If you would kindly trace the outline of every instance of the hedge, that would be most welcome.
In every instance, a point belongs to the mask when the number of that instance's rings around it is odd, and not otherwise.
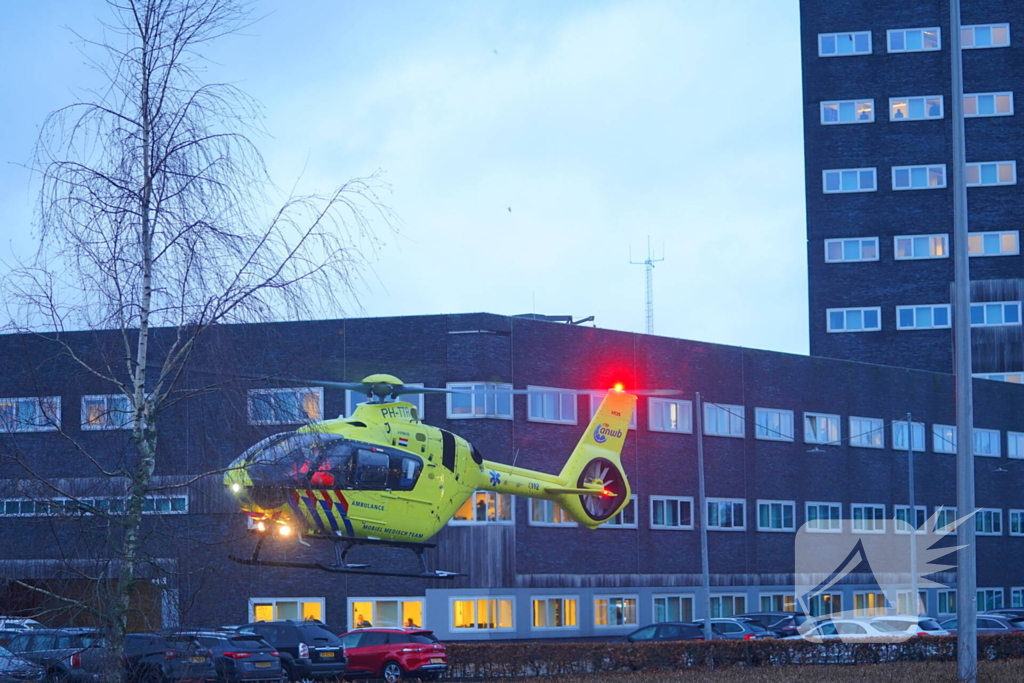
[[[640,643],[576,642],[492,642],[482,643],[452,642],[447,644],[449,668],[447,676],[454,678],[490,678],[618,672],[652,669],[669,670],[696,667],[712,668],[731,665],[754,666],[780,666],[796,664],[869,664],[892,662],[956,661],[956,636],[936,637],[916,637],[900,643],[862,641],[851,644],[836,640],[818,643],[802,640],[763,639],[751,641],[729,640]],[[1024,635],[980,635],[979,640],[979,659],[1024,659]]]

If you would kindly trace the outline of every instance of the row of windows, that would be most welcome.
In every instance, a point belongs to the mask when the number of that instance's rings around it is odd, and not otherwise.
[[[891,167],[891,186],[894,191],[931,189],[941,189],[947,186],[945,164],[935,165],[897,166]],[[872,192],[877,191],[876,167],[848,169],[828,169],[822,171],[823,193],[828,194]],[[1016,173],[1016,161],[977,162],[966,164],[966,186],[971,187],[1013,185],[1017,184]]]
[[[923,27],[921,28],[891,29],[886,32],[887,52],[892,53],[935,51],[941,50],[941,27]],[[818,54],[822,57],[831,57],[865,55],[872,53],[872,34],[869,30],[857,32],[827,33],[818,34]],[[975,49],[1005,47],[1010,45],[1010,28],[1008,22],[995,24],[961,26],[961,48],[966,49]]]
[[[831,333],[852,332],[872,332],[881,330],[881,307],[867,307],[865,308],[846,308],[826,309],[827,331]],[[951,310],[949,304],[937,304],[933,305],[896,306],[898,330],[938,329],[951,327]],[[990,327],[994,326],[1021,325],[1021,302],[990,302],[970,304],[971,327]]]
[[[949,258],[949,234],[927,234],[925,235],[898,235],[894,237],[894,260],[920,260]],[[825,263],[870,262],[879,260],[879,237],[841,238],[824,240]],[[968,234],[968,252],[970,257],[991,256],[1010,256],[1019,254],[1019,230],[1006,231],[976,232]]]
[[[0,499],[0,515],[5,517],[74,516],[93,514],[97,512],[116,515],[124,514],[127,499],[118,497],[90,497],[76,500],[65,498],[38,499],[20,498]],[[188,495],[149,495],[143,500],[142,509],[143,514],[186,514],[188,510]]]
[[[938,119],[944,118],[944,99],[942,95],[929,95],[925,96],[891,97],[888,101],[888,116],[890,121],[896,122]],[[871,123],[875,121],[875,99],[852,99],[847,100],[821,101],[820,106],[820,120],[822,125],[856,124]],[[963,95],[963,115],[968,118],[1003,116],[1010,116],[1014,115],[1013,93],[1009,91],[1002,92],[972,93]]]

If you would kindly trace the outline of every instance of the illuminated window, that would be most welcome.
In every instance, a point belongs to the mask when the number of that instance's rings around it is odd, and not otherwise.
[[[921,165],[919,166],[898,166],[892,167],[892,189],[896,191],[906,190],[941,189],[946,187],[945,165]]]
[[[593,392],[589,394],[590,418],[591,420],[596,415],[599,408],[607,393],[608,392]],[[636,418],[637,411],[634,410],[630,419],[629,428],[635,430],[637,425]]]
[[[974,517],[977,535],[994,536],[1002,536],[1002,509],[990,509],[984,508],[978,510]]]
[[[512,384],[505,384],[489,382],[477,383],[449,383],[445,385],[449,389],[473,393],[463,393],[447,394],[447,416],[454,419],[475,418],[491,418],[512,419]]]
[[[740,405],[733,405],[710,403],[704,403],[704,431],[705,435],[742,438],[744,434],[744,407]]]
[[[983,186],[1016,185],[1016,166],[1015,161],[1000,161],[998,162],[986,162],[970,163],[966,165],[966,185],[970,187]]]
[[[977,612],[981,613],[991,610],[1004,609],[1004,592],[1002,588],[982,588],[977,590]]]
[[[348,599],[349,607],[349,624],[351,629],[367,627],[424,627],[424,599],[419,597],[362,597]]]
[[[894,122],[934,119],[940,119],[944,117],[943,98],[940,94],[933,96],[905,97],[889,98],[889,119]]]
[[[804,436],[805,443],[833,445],[840,445],[840,415],[811,413],[804,413]]]
[[[528,386],[527,389],[533,393],[528,394],[528,421],[573,425],[577,424],[577,394],[574,390],[535,386]]]
[[[934,424],[932,428],[933,436],[933,452],[938,453],[956,453],[957,447],[957,443],[956,426]]]
[[[636,596],[624,597],[616,597],[600,596],[594,598],[594,620],[595,626],[605,626],[610,627],[637,626],[637,600]]]
[[[365,393],[350,390],[346,390],[345,395],[345,410],[344,415],[351,417],[359,405],[367,403],[369,399]],[[402,394],[398,400],[412,404],[416,410],[416,418],[420,420],[424,420],[424,394]],[[422,388],[424,383],[416,383],[404,382],[404,387],[417,388]]]
[[[940,304],[936,305],[906,306],[896,306],[897,330],[932,329],[943,329],[951,327],[951,310],[949,304]]]
[[[852,308],[826,309],[827,321],[827,331],[831,333],[846,332],[866,332],[881,330],[880,315],[880,307],[870,307],[868,308]]]
[[[956,589],[950,590],[942,590],[938,591],[937,596],[938,609],[937,610],[938,614],[956,614],[957,609],[956,604]]]
[[[54,431],[60,428],[61,397],[25,397],[23,398],[0,398],[0,432],[31,432]]]
[[[973,49],[1003,47],[1010,45],[1010,30],[1008,22],[996,24],[962,26],[961,31],[961,45],[963,49]]]
[[[862,100],[829,101],[820,103],[821,121],[822,125],[854,123],[869,123],[874,121],[874,103],[872,99]]]
[[[1024,510],[1009,510],[1009,536],[1024,536]]]
[[[1021,302],[1016,302],[991,302],[971,304],[970,309],[972,327],[1007,325],[1021,325]]]
[[[693,499],[689,497],[650,496],[651,510],[650,525],[651,529],[681,529],[686,530],[693,529],[693,519],[692,515]]]
[[[880,419],[856,417],[850,417],[849,425],[850,431],[850,445],[854,446],[872,448],[880,448],[884,447],[884,421]]]
[[[851,505],[852,531],[856,533],[885,533],[885,505],[853,504]]]
[[[1007,451],[1008,457],[1016,459],[1024,459],[1024,433],[1016,432],[1008,432],[1007,438],[1008,446]]]
[[[927,28],[897,29],[887,31],[888,49],[889,53],[904,52],[931,51],[941,49],[941,32],[939,27],[931,27]]]
[[[876,168],[858,168],[854,169],[831,169],[823,171],[823,193],[843,193],[872,192],[877,190],[876,175]]]
[[[954,525],[956,522],[956,508],[944,506],[935,510],[934,514],[936,519],[934,531],[937,533],[946,533],[955,531]]]
[[[637,528],[636,507],[636,503],[637,495],[631,495],[629,503],[614,516],[605,522],[600,528]]]
[[[692,402],[685,400],[676,400],[657,398],[648,398],[649,418],[649,430],[661,432],[680,433],[692,433]]]
[[[671,594],[667,595],[653,595],[654,622],[659,623],[664,622],[693,621],[693,596],[689,594]]]
[[[886,613],[887,604],[884,593],[866,592],[854,592],[854,617],[884,616]]]
[[[745,613],[746,611],[746,596],[742,594],[714,594],[710,596],[711,618],[723,618]]]
[[[809,597],[808,602],[808,610],[811,616],[816,617],[842,613],[842,595],[837,593],[833,594],[819,594]]]
[[[1019,254],[1019,231],[1012,231],[971,233],[968,236],[968,252],[970,256],[1003,256]]]
[[[578,597],[556,597],[548,598],[532,598],[533,619],[532,628],[537,629],[557,629],[561,628],[574,629],[578,628],[577,608],[578,602]]]
[[[760,605],[761,612],[796,612],[796,606],[795,596],[791,593],[760,593],[759,597]]]
[[[322,388],[317,387],[301,388],[255,389],[248,391],[248,409],[249,423],[255,425],[290,424],[312,422],[323,418],[323,401]]]
[[[514,597],[486,598],[458,597],[451,598],[452,630],[510,630],[514,628]]]
[[[907,590],[905,591],[898,591],[897,596],[897,613],[901,615],[916,615],[927,614],[927,591],[919,591],[918,602],[915,608],[911,601],[911,591]]]
[[[927,510],[926,506],[915,506],[915,519],[911,521],[908,517],[910,511],[909,506],[903,505],[894,506],[894,527],[895,533],[902,534],[909,534],[911,529],[911,524],[915,524],[916,534],[927,534],[927,529],[926,521],[927,517]]]
[[[790,532],[795,530],[795,503],[791,501],[758,500],[758,531],[781,531]]]
[[[908,450],[907,427],[908,425],[906,421],[896,421],[892,423],[892,449],[904,452]],[[913,422],[911,426],[912,442],[913,450],[921,452],[925,451],[925,423]]]
[[[530,511],[530,519],[529,524],[532,526],[576,526],[576,522],[554,501],[533,498],[529,499]]]
[[[948,258],[949,254],[948,243],[948,235],[944,234],[929,235],[899,236],[894,237],[894,256],[896,260],[910,260],[944,258]]]
[[[871,35],[870,31],[847,33],[828,33],[818,34],[819,56],[825,57],[848,56],[870,54],[872,50]]]
[[[249,621],[300,620],[312,619],[323,621],[325,609],[325,598],[250,598],[248,602],[249,606]]]
[[[485,524],[514,524],[514,499],[510,494],[506,494],[487,491],[477,491],[462,505],[448,523],[454,525]]]
[[[970,117],[1009,116],[1014,114],[1013,97],[1013,92],[995,92],[991,93],[964,94],[964,117]]]
[[[974,455],[979,456],[1000,457],[1001,453],[1000,442],[1000,430],[982,429],[976,427],[973,429]]]
[[[81,397],[81,429],[86,430],[100,430],[123,429],[132,427],[132,414],[129,398],[121,393],[116,395],[87,395]]]
[[[806,507],[806,530],[812,532],[826,532],[837,533],[842,531],[841,522],[841,504],[835,503],[807,502]]]
[[[825,240],[825,261],[829,263],[875,261],[879,261],[878,242],[878,237],[834,239]]]
[[[762,440],[785,441],[793,441],[794,435],[793,412],[789,410],[762,408],[755,408],[755,437]]]
[[[745,501],[741,499],[731,499],[707,498],[708,530],[726,530],[741,531],[745,529]]]

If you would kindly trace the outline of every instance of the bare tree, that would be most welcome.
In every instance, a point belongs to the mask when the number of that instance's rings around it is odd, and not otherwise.
[[[205,46],[249,24],[249,7],[238,0],[107,0],[111,15],[99,40],[82,40],[103,85],[86,98],[50,114],[43,126],[34,158],[42,182],[38,210],[39,249],[35,257],[9,273],[7,297],[16,330],[37,332],[52,340],[85,371],[125,398],[136,457],[114,470],[93,458],[97,474],[125,481],[125,510],[119,514],[119,578],[106,620],[116,648],[122,643],[130,597],[139,570],[143,505],[152,486],[157,461],[160,414],[174,398],[173,389],[199,339],[213,324],[287,318],[324,313],[340,315],[369,253],[378,246],[370,220],[390,225],[390,214],[377,195],[382,186],[376,176],[356,178],[326,194],[288,198],[275,208],[264,202],[271,189],[261,156],[251,139],[259,113],[259,105],[230,84],[203,82]],[[97,362],[64,341],[59,333],[71,329],[116,330],[121,345],[115,362]],[[150,344],[155,326],[175,328],[173,340],[156,354]]]

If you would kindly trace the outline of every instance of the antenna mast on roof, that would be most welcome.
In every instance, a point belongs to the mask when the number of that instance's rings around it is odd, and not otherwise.
[[[648,256],[645,261],[637,262],[630,260],[630,264],[641,265],[645,265],[646,269],[646,334],[654,334],[653,295],[653,275],[654,263],[659,262],[664,260],[664,245],[663,248],[663,257],[656,259],[652,258],[650,243],[650,238],[648,235]]]

